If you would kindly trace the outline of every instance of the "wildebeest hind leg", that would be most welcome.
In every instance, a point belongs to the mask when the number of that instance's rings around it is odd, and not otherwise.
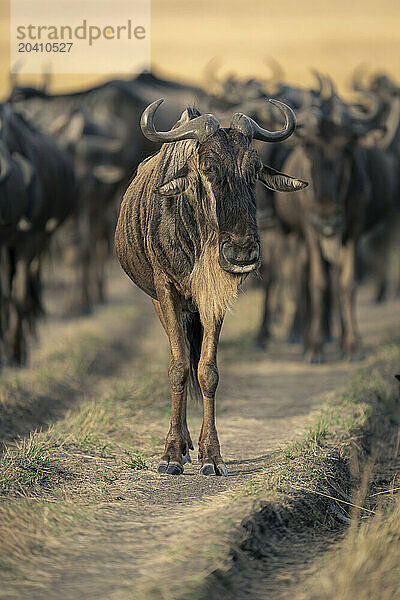
[[[181,420],[183,433],[186,440],[186,454],[184,454],[182,460],[182,464],[184,464],[191,461],[189,450],[194,450],[193,444],[187,424],[187,387],[185,393],[181,415]],[[160,306],[159,302],[153,299],[152,301],[158,316],[163,327],[168,337],[168,333],[164,319],[164,316]]]
[[[8,325],[6,333],[6,340],[7,358],[8,364],[21,366],[25,364],[27,358],[26,335],[24,319],[24,314],[28,300],[28,267],[26,259],[18,259],[15,264],[15,271],[12,284],[8,320]]]
[[[187,427],[186,419],[187,383],[189,372],[189,351],[186,341],[182,321],[182,309],[179,297],[173,286],[163,279],[160,274],[156,285],[158,301],[152,301],[162,324],[169,338],[171,355],[169,369],[169,377],[171,388],[171,417],[170,428],[166,438],[165,448],[158,467],[158,473],[180,474],[183,472],[183,464],[190,461],[189,449],[193,447]]]

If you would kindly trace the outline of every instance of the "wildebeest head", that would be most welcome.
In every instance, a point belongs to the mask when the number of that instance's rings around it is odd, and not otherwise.
[[[369,125],[376,113],[376,106],[368,111],[357,111],[355,107],[345,104],[336,94],[332,93],[331,97],[321,102],[319,106],[308,108],[301,116],[301,126],[297,132],[304,152],[308,159],[308,167],[312,184],[312,193],[310,197],[310,220],[314,228],[322,235],[328,237],[340,234],[345,226],[346,199],[348,194],[352,167],[356,150],[360,139],[367,132]]]
[[[18,133],[16,129],[18,122],[13,114],[10,106],[6,104],[0,104],[0,226],[5,225],[16,227],[19,220],[24,216],[29,205],[29,191],[34,175],[35,168],[31,161],[18,150],[22,150],[19,144]]]
[[[91,190],[106,185],[112,185],[121,181],[124,175],[124,170],[119,166],[121,162],[122,142],[117,138],[119,132],[117,128],[117,135],[113,136],[87,115],[85,110],[76,108],[56,118],[51,127],[52,134],[56,136],[61,145],[67,149],[73,157],[75,169],[79,182],[80,188],[88,188],[83,191],[82,197]]]
[[[321,234],[328,237],[339,233],[344,225],[345,200],[350,180],[351,158],[351,143],[344,129],[331,122],[321,122],[319,129],[319,135],[315,137],[306,135],[303,139],[305,152],[308,157],[310,174],[312,183],[312,206],[310,206],[311,222],[315,229]]]
[[[288,105],[272,100],[285,114],[285,127],[275,133],[263,129],[251,118],[241,113],[234,113],[229,128],[220,128],[219,123],[213,115],[200,115],[194,108],[185,111],[177,125],[169,132],[157,132],[154,126],[154,113],[163,100],[157,100],[144,111],[141,122],[142,131],[151,141],[174,142],[191,139],[196,141],[189,156],[182,167],[158,186],[158,193],[164,201],[181,195],[195,200],[196,221],[206,227],[205,239],[212,239],[218,245],[218,260],[222,270],[235,274],[247,273],[256,269],[260,262],[260,248],[256,217],[255,185],[257,178],[270,189],[282,191],[294,191],[305,187],[307,183],[278,172],[262,163],[258,154],[251,144],[252,138],[271,142],[284,140],[292,134],[295,128],[295,115]]]

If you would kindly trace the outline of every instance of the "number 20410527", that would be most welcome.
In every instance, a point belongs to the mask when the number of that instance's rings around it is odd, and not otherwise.
[[[18,44],[18,52],[23,53],[27,52],[28,53],[33,52],[50,53],[54,52],[55,53],[59,52],[62,53],[69,53],[73,46],[72,42],[68,43],[64,42],[60,43],[56,42],[38,43],[33,44],[29,42],[22,42]]]

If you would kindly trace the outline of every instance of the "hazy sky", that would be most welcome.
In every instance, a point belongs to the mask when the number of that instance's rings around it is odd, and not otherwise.
[[[400,2],[396,0],[382,0],[318,2],[309,0],[281,0],[277,2],[258,0],[152,0],[151,41],[152,65],[161,69],[164,74],[183,79],[201,81],[205,66],[215,56],[219,61],[221,74],[234,71],[242,75],[264,76],[269,72],[263,62],[265,57],[272,56],[281,62],[289,81],[307,84],[311,82],[310,66],[329,73],[343,86],[356,65],[366,61],[372,68],[385,68],[400,79]],[[8,0],[0,0],[0,92],[6,93],[8,86],[9,50]],[[54,78],[54,89],[68,89],[72,87],[85,86],[99,80],[99,76],[82,75],[78,76],[57,74]],[[32,82],[36,80],[35,76],[25,77]],[[117,11],[119,0],[113,0]]]

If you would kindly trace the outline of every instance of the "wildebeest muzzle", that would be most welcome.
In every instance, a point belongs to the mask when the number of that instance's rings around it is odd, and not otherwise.
[[[316,214],[312,215],[311,220],[312,224],[314,228],[317,232],[325,237],[331,237],[340,233],[343,227],[344,221],[342,213],[335,213],[335,214],[325,217]]]
[[[219,255],[219,263],[222,269],[230,273],[239,274],[248,273],[257,269],[260,265],[260,245],[258,240],[252,236],[243,240],[233,239],[228,239],[221,243]]]

